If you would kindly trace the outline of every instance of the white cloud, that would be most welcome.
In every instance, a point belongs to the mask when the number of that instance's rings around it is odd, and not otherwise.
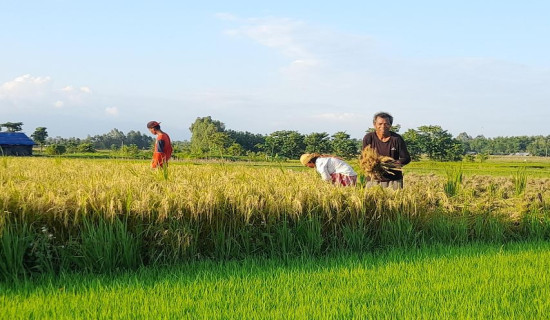
[[[77,91],[71,84],[57,89],[50,76],[43,77],[26,74],[4,83],[0,87],[0,101],[4,105],[17,110],[34,111],[42,110],[45,108],[77,107],[84,106],[89,103],[89,98],[92,92],[89,87],[82,86]]]
[[[307,34],[306,26],[304,22],[285,18],[263,18],[241,19],[234,17],[230,20],[244,24],[234,29],[225,30],[225,34],[231,36],[242,36],[247,37],[263,45],[277,50],[292,61],[301,60],[316,60],[315,56],[311,53],[307,46],[308,39],[300,36]]]
[[[545,89],[550,85],[550,69],[533,66],[528,66],[490,58],[454,57],[427,58],[402,56],[396,51],[385,51],[372,36],[341,33],[313,26],[305,22],[289,19],[271,18],[231,19],[237,26],[226,32],[227,35],[245,37],[259,44],[272,49],[287,58],[287,63],[279,68],[281,76],[274,85],[258,90],[257,104],[286,110],[284,116],[291,118],[303,117],[304,109],[313,114],[308,119],[326,127],[332,123],[356,123],[359,129],[359,117],[367,129],[370,125],[370,117],[380,110],[391,112],[404,129],[429,124],[438,124],[456,134],[464,130],[474,135],[483,133],[490,136],[511,131],[504,125],[524,116],[526,108],[531,108],[530,114],[538,113],[550,117],[547,106],[550,96],[550,91]],[[474,114],[490,120],[497,114],[501,120],[482,124],[471,119]],[[537,133],[536,129],[530,129],[523,134]],[[284,123],[283,114],[274,115]],[[538,120],[540,128],[544,128],[542,120]],[[392,48],[391,44],[383,48]]]
[[[50,77],[36,77],[26,74],[4,83],[0,87],[0,100],[7,100],[11,101],[36,97],[38,96],[42,96],[50,90],[51,86],[51,81]]]
[[[346,130],[354,137],[361,137],[371,124],[374,112],[385,111],[392,113],[404,130],[428,124],[437,124],[455,134],[465,131],[471,135],[484,134],[488,136],[540,133],[547,134],[547,121],[550,117],[547,105],[550,100],[550,70],[534,66],[525,66],[489,58],[443,57],[402,56],[400,52],[387,49],[400,46],[366,34],[351,34],[293,19],[272,17],[244,19],[227,13],[221,13],[216,15],[232,28],[224,32],[227,36],[257,44],[262,48],[255,57],[254,68],[242,68],[243,72],[213,77],[208,73],[211,66],[204,68],[204,75],[217,79],[210,81],[196,81],[196,86],[180,85],[180,79],[172,82],[167,78],[158,84],[158,88],[176,86],[190,89],[174,91],[173,95],[154,92],[154,85],[136,95],[122,96],[123,92],[106,97],[96,93],[97,88],[85,86],[86,82],[57,84],[49,77],[24,75],[0,84],[0,116],[18,114],[39,119],[37,125],[48,115],[68,128],[66,119],[80,119],[80,123],[73,122],[79,136],[104,128],[109,129],[124,122],[131,123],[128,128],[143,127],[143,122],[156,118],[156,109],[150,106],[160,106],[172,117],[165,124],[180,126],[180,136],[189,134],[188,126],[196,117],[209,115],[225,123],[228,128],[261,133],[270,133],[277,130],[299,130],[303,132],[334,132]],[[512,125],[527,117],[530,122],[528,126]],[[250,57],[244,55],[243,64],[247,64]],[[262,56],[268,50],[276,54]]]
[[[312,61],[319,66],[325,59],[334,62],[341,60],[345,63],[350,54],[354,54],[362,59],[370,58],[375,47],[375,40],[370,36],[341,33],[321,27],[312,25],[300,20],[285,18],[273,18],[275,17],[240,19],[235,17],[231,21],[241,25],[237,27],[223,31],[226,35],[235,37],[239,36],[246,37],[264,46],[272,48],[289,58],[291,62],[296,63],[305,62],[310,65]]]
[[[27,74],[20,76],[9,82],[4,83],[2,87],[7,90],[12,90],[25,85],[26,84],[41,84],[51,81],[50,77],[34,77],[28,74]]]
[[[281,89],[285,95],[298,97],[307,93],[310,98],[320,92],[323,96],[328,92],[336,90],[344,87],[356,89],[359,83],[365,84],[370,72],[364,66],[376,65],[375,56],[376,43],[370,36],[341,33],[294,19],[269,17],[264,18],[235,19],[231,21],[239,25],[225,32],[228,36],[248,38],[261,45],[272,49],[286,58],[287,62],[279,68]],[[313,96],[308,94],[313,92]]]
[[[87,87],[84,86],[80,88],[80,90],[81,92],[91,94],[92,92],[90,88],[88,87]]]
[[[117,107],[108,107],[106,108],[105,109],[105,113],[108,115],[113,116],[117,116],[119,113],[119,111]]]

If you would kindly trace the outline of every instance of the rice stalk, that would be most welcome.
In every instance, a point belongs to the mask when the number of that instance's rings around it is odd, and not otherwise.
[[[516,196],[518,196],[524,193],[527,183],[527,179],[526,168],[524,167],[520,167],[514,174],[512,178],[514,184],[514,188]]]
[[[55,245],[71,247],[68,253],[80,262],[86,253],[89,259],[82,263],[70,263],[68,267],[76,269],[103,270],[135,265],[138,260],[146,264],[174,262],[203,257],[226,259],[230,257],[239,258],[250,254],[287,257],[303,253],[318,254],[341,248],[374,249],[387,245],[410,246],[438,241],[442,242],[487,239],[496,241],[518,239],[529,233],[547,237],[549,218],[539,219],[532,232],[520,225],[535,220],[522,219],[533,209],[543,217],[549,216],[550,179],[529,179],[523,197],[508,197],[515,194],[515,185],[509,177],[467,176],[462,181],[460,170],[447,177],[458,192],[450,198],[444,191],[445,175],[409,173],[407,187],[399,192],[390,192],[382,188],[337,188],[321,181],[309,171],[282,170],[278,166],[260,167],[228,164],[222,167],[216,164],[183,165],[177,162],[171,165],[169,179],[162,179],[161,172],[150,170],[146,162],[140,163],[106,160],[76,160],[63,158],[62,167],[52,158],[24,158],[9,163],[9,170],[4,170],[0,164],[0,215],[9,213],[29,225],[43,225],[56,232]],[[97,269],[89,266],[100,258],[115,261]],[[363,160],[384,165],[382,159],[365,156]],[[47,254],[48,246],[35,246],[36,256],[42,251]],[[130,255],[123,259],[116,250],[126,250]],[[490,214],[489,218],[475,218],[481,214]],[[24,233],[21,229],[13,228],[11,232]],[[14,246],[6,236],[7,246]],[[128,251],[121,245],[126,240]],[[99,244],[91,239],[103,239]],[[97,246],[105,250],[96,253]],[[507,219],[491,219],[503,216]]]
[[[452,197],[453,196],[457,195],[458,192],[463,181],[463,172],[462,165],[461,167],[455,168],[448,168],[446,171],[446,175],[447,179],[444,185],[444,190],[447,195]]]
[[[397,170],[402,171],[401,167],[397,164],[393,158],[386,156],[382,156],[378,154],[378,152],[369,146],[366,146],[362,151],[359,161],[361,169],[365,172],[366,176],[370,177],[372,179],[377,180],[381,180],[384,175],[388,174],[392,175],[396,174],[393,171]]]

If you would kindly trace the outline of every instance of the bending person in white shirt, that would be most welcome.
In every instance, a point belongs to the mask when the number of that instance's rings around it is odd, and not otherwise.
[[[357,182],[357,174],[350,165],[338,157],[330,155],[323,155],[316,153],[305,153],[300,158],[300,162],[307,167],[314,168],[321,174],[321,178],[325,181],[331,182],[335,185],[344,186],[355,186]]]

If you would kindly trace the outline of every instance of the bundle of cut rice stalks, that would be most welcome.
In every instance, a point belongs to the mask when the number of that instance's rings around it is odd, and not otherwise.
[[[394,170],[401,170],[401,166],[395,163],[393,158],[386,156],[382,156],[378,154],[376,150],[372,149],[370,146],[366,146],[361,153],[359,161],[360,166],[367,176],[375,180],[380,180],[384,174],[395,175]]]

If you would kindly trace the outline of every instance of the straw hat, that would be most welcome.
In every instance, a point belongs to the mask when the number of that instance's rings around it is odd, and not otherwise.
[[[300,157],[300,161],[304,166],[308,164],[313,158],[318,157],[319,157],[319,154],[317,153],[305,153]]]

